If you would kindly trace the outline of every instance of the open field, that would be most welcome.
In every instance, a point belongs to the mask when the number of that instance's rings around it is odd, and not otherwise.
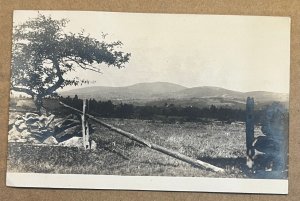
[[[251,177],[246,167],[245,154],[246,150],[245,145],[245,125],[241,123],[226,124],[221,122],[213,121],[209,123],[198,123],[192,122],[174,123],[170,124],[157,121],[130,119],[111,119],[102,119],[102,120],[117,127],[135,134],[152,142],[196,159],[196,158],[225,169],[225,173],[217,173],[192,166],[176,159],[145,147],[96,124],[92,123],[95,127],[95,131],[91,137],[97,144],[97,150],[90,150],[86,151],[76,148],[52,146],[37,146],[19,143],[9,143],[8,171],[12,172],[22,172],[76,174],[136,175],[167,176],[190,176],[213,177],[236,177],[238,178]],[[256,134],[260,135],[260,130],[256,127]]]

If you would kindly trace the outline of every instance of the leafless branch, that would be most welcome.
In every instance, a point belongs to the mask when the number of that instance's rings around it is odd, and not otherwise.
[[[68,60],[69,58],[69,60],[74,62],[80,67],[83,69],[93,71],[99,73],[103,73],[99,70],[101,69],[98,69],[87,63],[81,62],[77,61],[79,60],[74,59],[71,57],[67,57]]]

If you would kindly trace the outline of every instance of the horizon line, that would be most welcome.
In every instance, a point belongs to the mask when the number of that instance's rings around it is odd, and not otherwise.
[[[223,89],[231,91],[239,92],[243,93],[256,92],[267,92],[285,94],[290,94],[290,92],[280,92],[276,91],[260,90],[242,91],[238,90],[230,89],[222,87],[209,85],[203,85],[190,87],[184,86],[184,85],[171,82],[163,81],[154,81],[152,82],[139,82],[134,84],[119,86],[112,86],[102,85],[98,85],[80,86],[75,87],[77,88],[71,89],[59,89],[58,92],[67,92],[80,89],[95,87],[103,87],[118,88],[129,87],[140,84],[147,84],[162,83],[166,83],[180,86],[185,88],[188,89],[203,87],[207,87]]]

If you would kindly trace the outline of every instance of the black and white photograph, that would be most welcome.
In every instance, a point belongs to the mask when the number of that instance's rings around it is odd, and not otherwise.
[[[8,134],[7,185],[17,187],[62,188],[214,192],[288,194],[289,85],[290,77],[290,17],[185,14],[137,13],[90,11],[59,11],[15,10],[13,17],[11,78]]]

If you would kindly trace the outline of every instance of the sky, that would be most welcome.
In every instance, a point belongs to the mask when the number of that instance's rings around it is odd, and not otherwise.
[[[112,67],[102,66],[102,74],[79,69],[67,76],[79,76],[84,79],[95,80],[94,84],[81,86],[81,87],[94,86],[126,86],[143,82],[169,82],[179,84],[187,87],[210,86],[222,87],[227,89],[245,92],[250,91],[267,91],[289,93],[290,55],[290,18],[282,17],[239,16],[183,14],[153,14],[82,11],[40,11],[40,13],[51,16],[56,19],[66,18],[70,20],[65,31],[77,33],[83,29],[91,36],[101,40],[101,33],[109,34],[104,40],[111,41],[122,41],[123,45],[122,50],[131,53],[131,57],[125,68],[119,69]],[[37,15],[37,11],[14,11],[14,25],[21,23]],[[74,87],[67,87],[63,90],[73,89]]]

